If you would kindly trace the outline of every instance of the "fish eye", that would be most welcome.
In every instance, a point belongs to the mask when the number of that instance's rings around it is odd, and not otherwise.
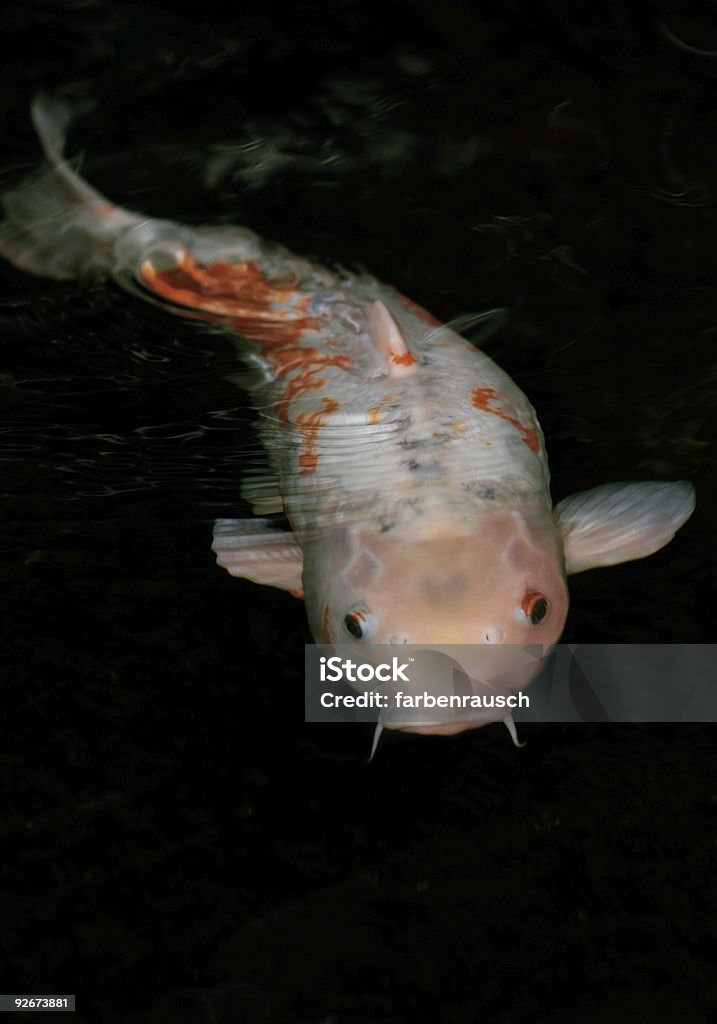
[[[529,591],[525,596],[521,605],[523,613],[526,617],[533,625],[537,625],[543,621],[547,616],[550,608],[549,603],[544,596],[534,591]]]
[[[343,621],[344,627],[349,634],[356,640],[360,640],[365,638],[368,632],[368,613],[366,608],[362,606],[357,606],[349,611],[346,615]]]

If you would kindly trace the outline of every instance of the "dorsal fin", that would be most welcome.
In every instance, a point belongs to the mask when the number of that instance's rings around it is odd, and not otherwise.
[[[385,357],[390,376],[395,377],[404,377],[416,372],[417,360],[411,351],[403,334],[395,319],[382,301],[377,300],[369,307],[368,316],[368,325],[372,340]]]

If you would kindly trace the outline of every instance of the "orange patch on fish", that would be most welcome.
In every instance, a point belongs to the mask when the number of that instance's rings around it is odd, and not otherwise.
[[[295,290],[297,279],[294,273],[268,279],[252,260],[235,264],[218,262],[205,267],[199,265],[191,253],[184,251],[177,267],[158,273],[148,260],[142,265],[141,278],[155,293],[174,303],[209,314],[206,319],[230,319],[241,336],[259,343],[261,354],[274,369],[276,378],[288,377],[286,390],[277,403],[278,418],[284,425],[290,421],[290,404],[299,398],[323,386],[326,380],[318,375],[328,367],[351,368],[351,358],[343,355],[326,355],[314,346],[300,344],[304,334],[320,331],[325,325],[307,313],[313,295],[302,295]]]
[[[459,437],[466,436],[469,431],[468,425],[463,421],[452,421],[449,425],[451,426],[453,437]]]
[[[478,388],[473,389],[472,398],[472,406],[485,412],[495,415],[514,426],[521,433],[523,442],[536,453],[540,450],[537,432],[534,428],[525,427],[516,419],[508,415],[502,409],[493,407],[493,403],[500,397],[494,388]]]
[[[417,360],[409,350],[401,354],[391,353],[391,359],[394,364],[405,366],[411,366],[416,364]]]
[[[235,263],[216,262],[205,267],[198,264],[192,254],[184,251],[177,266],[167,271],[157,271],[148,260],[141,267],[141,278],[152,291],[175,304],[210,314],[209,318],[229,319],[236,322],[236,328],[243,336],[269,347],[295,341],[306,331],[319,329],[322,325],[307,313],[313,295],[302,295],[295,290],[296,279],[292,274],[268,280],[253,261]]]
[[[318,463],[318,454],[316,450],[316,445],[321,427],[325,425],[326,417],[340,408],[338,401],[327,397],[322,397],[324,409],[308,413],[299,413],[296,422],[305,444],[305,451],[299,456],[300,476],[309,476],[315,473]]]
[[[291,421],[290,405],[307,394],[324,386],[326,382],[321,373],[332,367],[337,367],[346,371],[352,368],[352,359],[344,355],[326,355],[314,346],[288,345],[282,343],[273,347],[264,346],[262,353],[273,366],[276,380],[282,377],[288,378],[285,390],[276,403],[278,419],[284,426]],[[324,398],[323,402],[332,401]]]
[[[291,403],[311,392],[324,386],[325,378],[317,376],[328,367],[336,366],[345,370],[350,369],[352,364],[350,358],[345,356],[323,356],[317,349],[311,348],[298,350],[305,353],[303,359],[294,361],[288,369],[297,369],[298,373],[288,381],[285,392],[278,400],[276,405],[279,421],[285,425],[291,421],[290,410]],[[283,372],[279,369],[277,373],[277,378]],[[321,400],[325,402],[332,400],[325,398]]]

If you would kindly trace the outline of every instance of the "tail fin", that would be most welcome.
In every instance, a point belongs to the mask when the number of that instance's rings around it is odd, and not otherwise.
[[[112,267],[112,244],[120,233],[140,222],[141,218],[113,205],[83,180],[64,159],[65,134],[74,114],[72,108],[63,101],[41,94],[32,104],[32,118],[49,165],[15,190],[3,194],[0,198],[6,218],[0,225],[0,253],[17,267],[38,275],[59,279],[66,279],[108,273]]]

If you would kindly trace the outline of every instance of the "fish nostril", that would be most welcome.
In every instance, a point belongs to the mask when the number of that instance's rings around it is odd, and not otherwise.
[[[395,635],[389,638],[389,644],[394,645],[404,645],[408,643],[408,638],[404,635]]]
[[[502,631],[495,629],[489,629],[483,635],[483,642],[487,644],[496,644],[500,642],[502,638]]]

